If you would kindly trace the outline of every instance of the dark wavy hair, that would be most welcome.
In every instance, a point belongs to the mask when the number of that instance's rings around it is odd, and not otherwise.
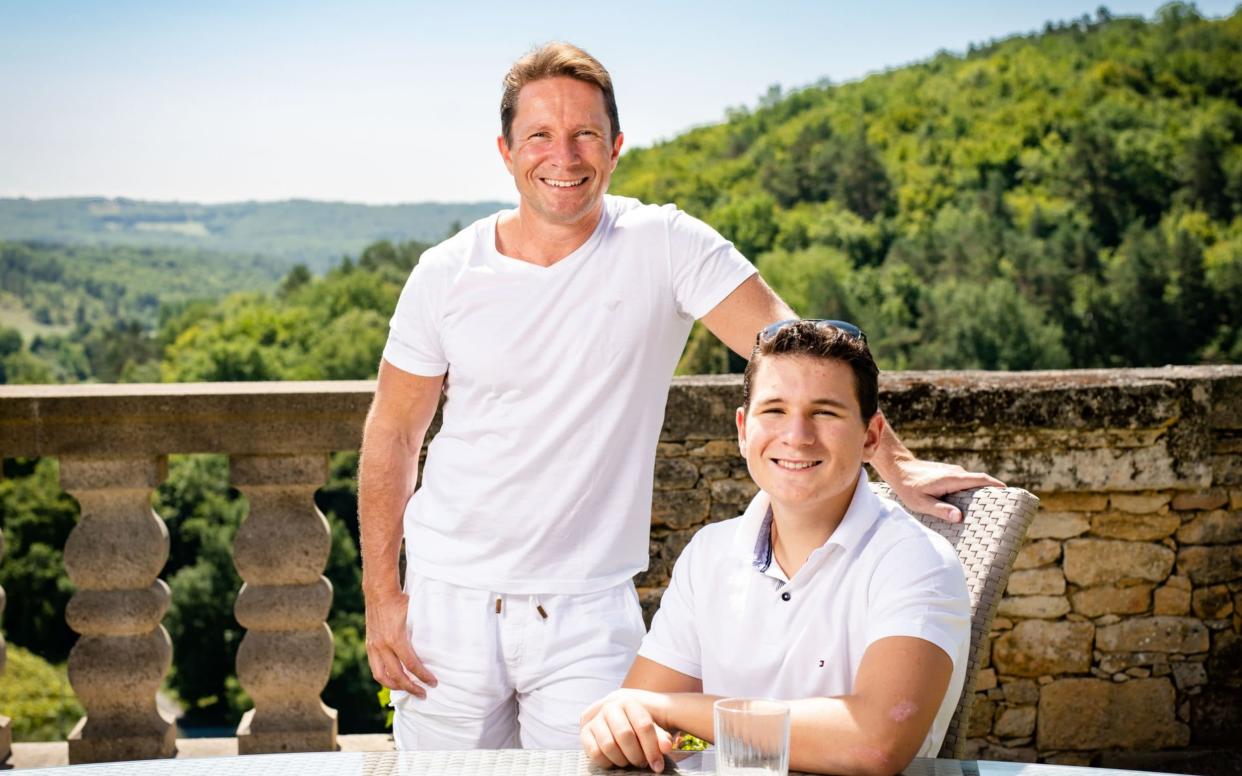
[[[763,358],[782,355],[793,356],[799,355],[817,359],[842,361],[850,367],[854,375],[856,394],[864,423],[868,423],[878,410],[878,368],[864,338],[852,335],[839,328],[816,321],[793,321],[781,327],[770,337],[758,336],[744,373],[743,388],[743,405],[748,411],[751,398],[751,384],[758,365]]]

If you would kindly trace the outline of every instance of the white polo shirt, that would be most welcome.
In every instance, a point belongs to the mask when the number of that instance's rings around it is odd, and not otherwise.
[[[845,517],[824,545],[816,549],[791,580],[772,558],[770,535],[772,515],[767,495],[760,491],[741,517],[703,527],[677,559],[669,586],[638,654],[674,670],[701,679],[705,694],[786,699],[850,695],[863,655],[872,642],[891,636],[911,636],[934,643],[953,660],[952,678],[934,722],[917,756],[936,756],[964,683],[970,639],[969,598],[962,567],[951,545],[892,502],[875,496],[863,471]]]

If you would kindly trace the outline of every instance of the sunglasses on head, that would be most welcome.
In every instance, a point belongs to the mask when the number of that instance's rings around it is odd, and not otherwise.
[[[787,326],[803,322],[812,323],[818,327],[838,329],[848,336],[860,340],[866,345],[867,339],[863,331],[857,326],[846,321],[825,319],[787,319],[770,324],[761,330],[757,336],[757,341],[768,342]]]

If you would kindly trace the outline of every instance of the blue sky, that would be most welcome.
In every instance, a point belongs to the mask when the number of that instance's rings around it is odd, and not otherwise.
[[[0,197],[97,195],[213,202],[305,198],[364,202],[457,201],[514,197],[512,185],[495,151],[499,81],[511,61],[539,42],[565,38],[585,48],[606,64],[614,77],[627,146],[641,146],[722,117],[727,106],[750,105],[774,82],[793,88],[827,78],[840,82],[931,56],[940,49],[963,52],[969,43],[1038,30],[1045,22],[1093,14],[1099,2],[906,2],[691,2],[634,0],[623,4],[476,2],[244,2],[0,0]],[[1107,3],[1114,15],[1152,15],[1160,2]],[[1236,3],[1204,0],[1197,5],[1208,16],[1228,15]]]

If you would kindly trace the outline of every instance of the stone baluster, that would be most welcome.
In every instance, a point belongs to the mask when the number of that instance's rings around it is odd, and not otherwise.
[[[175,756],[175,726],[157,709],[156,694],[171,663],[171,641],[160,622],[169,605],[169,588],[158,576],[170,553],[167,527],[150,506],[151,491],[167,476],[164,457],[98,459],[61,457],[61,486],[78,500],[81,510],[79,521],[67,539],[64,551],[65,569],[77,590],[66,608],[66,621],[81,636],[69,654],[68,677],[86,712],[69,736],[69,759],[71,764],[170,757]]]
[[[313,493],[328,479],[327,455],[236,455],[231,458],[231,481],[249,499],[249,514],[236,533],[234,563],[244,583],[235,604],[235,617],[247,631],[237,654],[237,678],[256,706],[244,715],[237,732],[239,754],[306,751],[330,751],[336,749],[337,713],[319,699],[330,675],[334,646],[327,620],[332,600],[331,584],[322,574],[330,552],[330,531],[326,520],[313,502]]]
[[[7,717],[0,714],[0,768],[4,768],[9,758],[11,747],[11,720]],[[2,633],[0,633],[0,676],[4,673],[6,658],[6,645]],[[0,585],[0,621],[1,623],[6,600],[4,589]],[[0,559],[4,552],[4,534],[0,530]]]

